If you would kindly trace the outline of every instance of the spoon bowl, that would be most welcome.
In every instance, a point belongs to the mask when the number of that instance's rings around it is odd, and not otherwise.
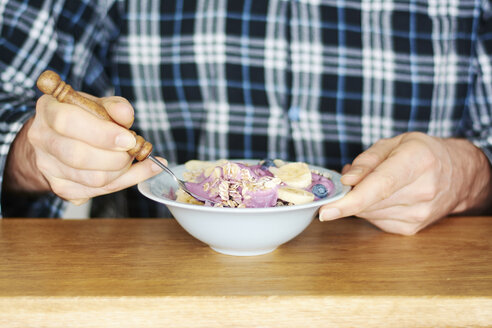
[[[149,155],[149,159],[150,159],[167,173],[169,174],[182,190],[197,200],[203,202],[207,202],[207,201],[213,204],[214,202],[211,200],[207,199],[195,194],[188,189],[184,181],[178,178],[174,173],[174,172],[152,155]]]

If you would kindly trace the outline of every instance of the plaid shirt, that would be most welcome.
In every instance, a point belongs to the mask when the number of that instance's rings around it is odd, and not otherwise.
[[[76,89],[100,96],[114,94],[128,98],[136,110],[134,129],[155,145],[155,153],[168,159],[171,164],[193,159],[242,158],[279,158],[306,162],[338,170],[380,138],[392,137],[407,131],[420,131],[439,137],[466,137],[492,158],[492,10],[490,0],[344,0],[230,0],[167,0],[92,0],[0,1],[0,163],[2,170],[12,141],[24,122],[33,114],[36,100],[40,95],[35,86],[35,80],[44,69],[55,70]],[[153,202],[144,200],[133,187],[123,192],[94,199],[94,216],[163,216]],[[60,216],[63,202],[53,195],[29,200],[3,193],[1,213],[5,216]]]

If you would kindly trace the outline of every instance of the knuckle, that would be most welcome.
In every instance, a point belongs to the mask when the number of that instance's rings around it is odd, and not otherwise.
[[[348,208],[340,208],[340,217],[346,217],[359,215],[359,214],[364,212],[365,211],[365,207],[360,204],[355,204],[357,205],[353,205]]]
[[[374,166],[381,162],[382,161],[382,157],[377,153],[373,151],[369,150],[368,150],[356,157],[355,161],[354,159],[354,164],[361,165]]]
[[[61,155],[64,154],[65,150],[64,148],[65,148],[61,138],[55,136],[49,135],[45,137],[45,141],[49,151],[52,154],[57,158],[60,158]]]
[[[119,96],[113,96],[104,98],[103,99],[104,102],[108,102],[110,104],[115,103],[119,103],[124,102],[122,103],[130,104],[130,103],[126,98]]]
[[[87,160],[82,156],[68,156],[67,164],[74,168],[76,168],[81,169],[86,168],[86,164]],[[76,152],[73,153],[76,154]]]
[[[84,198],[82,199],[76,199],[70,200],[71,203],[78,206],[82,205],[86,203],[91,199],[89,198]]]
[[[430,206],[422,206],[418,208],[413,208],[412,213],[408,219],[409,222],[416,224],[420,224],[428,220],[433,214],[433,212]]]
[[[423,201],[427,202],[431,201],[435,199],[438,193],[438,189],[436,185],[431,183],[424,188],[419,191],[418,195],[420,200]]]
[[[117,152],[116,156],[112,161],[112,162],[114,166],[113,170],[116,171],[123,171],[128,169],[132,162],[132,157],[125,152]]]
[[[428,137],[428,135],[422,132],[418,131],[411,131],[407,132],[403,132],[401,136],[403,141],[411,140],[415,141],[416,140],[422,140]]]
[[[361,202],[357,201],[352,201],[344,204],[340,204],[340,205],[336,207],[339,209],[340,213],[340,217],[346,217],[354,215],[358,215],[364,212],[365,211],[367,206]]]
[[[411,131],[404,133],[404,135],[409,136],[417,136],[422,134],[421,132],[417,131]]]
[[[51,96],[47,95],[42,95],[41,98],[40,96],[36,102],[36,112],[42,112],[46,107],[49,102],[53,99]]]
[[[375,144],[384,146],[390,143],[391,141],[391,139],[389,138],[382,138],[377,141],[376,142]]]
[[[27,139],[30,144],[34,146],[38,146],[41,144],[42,136],[41,138],[42,134],[38,131],[35,124],[34,124],[28,129],[27,134]]]
[[[394,138],[381,138],[374,143],[373,147],[369,148],[369,150],[376,148],[376,149],[383,150],[393,149],[395,147],[394,144]]]
[[[401,229],[399,232],[399,234],[407,236],[411,236],[416,234],[420,229],[419,225],[415,224],[405,224],[407,225],[402,225]]]
[[[51,171],[52,169],[53,164],[52,161],[47,160],[45,156],[38,156],[37,151],[35,154],[35,164],[39,171],[45,175],[46,175],[46,173]]]
[[[57,157],[63,161],[67,165],[73,168],[82,169],[87,168],[87,162],[89,161],[88,156],[84,156],[86,153],[85,149],[83,149],[83,146],[77,143],[71,143],[69,147],[63,142],[58,138],[53,138],[53,146],[56,147],[55,153]]]
[[[49,181],[51,190],[59,197],[65,200],[69,201],[76,200],[76,201],[82,199],[91,198],[91,196],[86,194],[82,189],[78,188],[74,188],[74,186],[69,184],[67,180],[61,179],[51,179]]]
[[[92,172],[88,178],[88,185],[95,188],[102,188],[107,185],[110,180],[107,173],[99,171],[99,172]]]
[[[383,224],[382,224],[377,221],[372,222],[382,230],[386,232],[400,235],[409,236],[416,234],[420,229],[420,224],[407,221],[404,222],[400,220],[392,220]]]
[[[70,122],[73,122],[72,121],[68,112],[66,111],[58,111],[53,117],[51,121],[51,125],[53,129],[57,132],[63,135],[67,127],[71,125]]]
[[[50,179],[49,182],[51,188],[54,193],[60,197],[66,199],[66,189],[65,185],[67,185],[62,181],[64,180],[56,179]]]
[[[428,168],[434,166],[438,160],[438,158],[436,154],[429,146],[424,140],[417,140],[415,139],[408,143],[412,149],[413,156],[418,162],[420,166]]]
[[[438,159],[435,154],[431,151],[427,149],[427,150],[421,157],[420,155],[421,165],[426,169],[434,168],[438,167],[439,162]]]
[[[105,192],[106,193],[111,193],[115,192],[119,190],[117,185],[115,184],[117,183],[110,182],[101,187]]]
[[[386,172],[387,173],[383,173],[378,176],[379,183],[381,184],[382,188],[382,194],[380,198],[385,199],[389,197],[393,194],[394,191],[398,181],[396,177],[393,175]]]

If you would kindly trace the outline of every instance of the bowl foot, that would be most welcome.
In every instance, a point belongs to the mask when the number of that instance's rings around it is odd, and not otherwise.
[[[266,254],[271,252],[275,250],[277,247],[267,249],[255,250],[236,250],[224,249],[211,246],[210,247],[210,248],[219,253],[235,256],[254,256]]]

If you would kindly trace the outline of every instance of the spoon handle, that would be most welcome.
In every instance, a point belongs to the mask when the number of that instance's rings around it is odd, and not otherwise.
[[[37,81],[37,87],[45,94],[53,96],[60,102],[78,106],[90,113],[101,119],[114,122],[103,106],[96,102],[78,93],[68,84],[64,82],[58,74],[49,70],[45,70],[39,77]],[[133,131],[128,130],[136,137],[136,144],[132,149],[128,150],[129,155],[136,158],[139,162],[145,159],[151,154],[153,148],[152,144],[147,141],[142,137],[138,135]]]

